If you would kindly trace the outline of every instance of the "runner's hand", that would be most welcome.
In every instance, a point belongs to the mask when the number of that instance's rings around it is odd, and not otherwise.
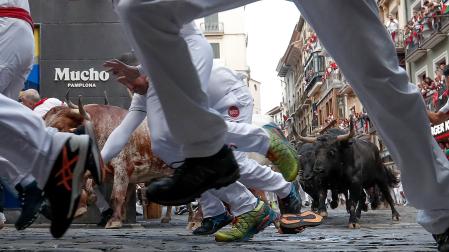
[[[142,75],[137,78],[133,80],[129,80],[129,79],[123,76],[122,77],[118,77],[117,79],[120,83],[124,85],[130,90],[135,93],[137,93],[141,95],[145,95],[147,92],[149,85],[149,78],[146,78],[148,77]]]
[[[128,65],[116,59],[111,60],[107,61],[103,64],[104,67],[109,68],[107,71],[111,72],[118,77],[125,77],[131,80],[137,79],[140,75],[140,74],[137,67]]]
[[[117,76],[117,81],[126,86],[131,91],[142,95],[146,95],[149,85],[149,78],[140,74],[137,67],[131,66],[124,63],[116,59],[112,59],[114,60],[107,61],[102,65],[110,69],[107,70],[111,72]]]

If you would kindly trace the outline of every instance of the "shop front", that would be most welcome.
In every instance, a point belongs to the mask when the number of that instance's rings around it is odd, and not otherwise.
[[[34,0],[29,2],[33,19],[36,24],[35,29],[36,50],[35,55],[35,64],[26,84],[26,88],[35,88],[39,90],[42,97],[55,97],[63,100],[69,87],[72,99],[82,94],[84,103],[103,103],[105,90],[111,104],[125,108],[129,107],[130,99],[127,90],[115,80],[114,76],[108,73],[102,65],[107,60],[118,57],[123,54],[131,51],[124,33],[112,6],[112,1],[108,0],[59,0],[55,1],[43,0]]]
[[[443,150],[449,150],[449,120],[442,123],[438,125],[435,125],[431,127],[431,132],[435,139]]]
[[[432,126],[431,128],[431,132],[441,149],[445,152],[449,160],[449,120],[441,124]]]

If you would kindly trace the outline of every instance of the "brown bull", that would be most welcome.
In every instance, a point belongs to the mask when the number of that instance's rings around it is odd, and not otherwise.
[[[132,135],[125,147],[107,166],[107,173],[113,174],[113,181],[111,176],[106,177],[105,183],[109,183],[113,182],[113,190],[111,196],[114,213],[106,228],[117,228],[121,227],[124,214],[127,189],[130,183],[134,184],[138,183],[147,182],[155,178],[170,175],[171,171],[163,161],[153,155],[151,148],[150,135],[146,123],[142,123]],[[72,131],[83,123],[87,116],[93,123],[98,144],[100,149],[102,149],[111,132],[117,127],[124,118],[127,113],[127,111],[118,107],[106,105],[99,105],[93,104],[82,106],[80,103],[79,110],[66,107],[56,107],[50,110],[44,117],[47,126],[54,127],[61,131],[68,132]],[[163,220],[168,221],[170,218],[171,211],[167,211],[167,216]]]

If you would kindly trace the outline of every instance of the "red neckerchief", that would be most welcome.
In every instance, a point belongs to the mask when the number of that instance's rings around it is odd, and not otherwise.
[[[42,99],[36,103],[34,105],[33,110],[38,106],[43,104],[48,98],[44,98]]]
[[[30,14],[27,10],[21,8],[15,7],[0,7],[0,17],[15,18],[23,20],[30,24],[31,27],[34,31],[34,24],[32,18]]]

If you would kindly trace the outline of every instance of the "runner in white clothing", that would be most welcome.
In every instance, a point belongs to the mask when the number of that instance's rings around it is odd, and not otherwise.
[[[335,60],[357,94],[395,161],[401,169],[402,182],[410,204],[420,210],[418,221],[425,229],[434,234],[441,251],[449,251],[449,163],[431,134],[423,99],[415,84],[410,83],[406,72],[399,65],[395,49],[390,36],[379,19],[377,2],[373,0],[349,0],[345,1],[309,0],[293,0],[297,7],[308,22],[314,29],[326,49]],[[130,37],[131,43],[144,67],[144,72],[151,76],[155,88],[163,104],[164,111],[177,139],[188,139],[195,136],[196,130],[184,126],[190,117],[196,126],[207,122],[209,139],[213,139],[224,132],[220,122],[209,120],[210,114],[205,110],[192,116],[189,110],[197,107],[205,100],[195,96],[201,95],[200,84],[184,43],[177,33],[182,25],[198,18],[251,3],[258,0],[162,0],[158,1],[146,0],[121,0],[117,10]],[[323,15],[323,10],[333,10]],[[413,136],[413,141],[403,136]],[[172,67],[181,64],[182,69]],[[352,32],[348,32],[347,27],[351,27]],[[178,92],[174,97],[171,92]]]
[[[211,73],[211,77],[208,83],[209,102],[212,108],[217,110],[228,121],[228,133],[225,141],[236,146],[238,150],[247,151],[262,151],[261,155],[266,155],[270,141],[269,136],[277,133],[269,133],[278,130],[270,125],[264,129],[248,124],[251,122],[253,104],[251,95],[242,77],[227,68],[220,66],[214,66]],[[231,222],[232,217],[228,215],[222,201],[226,202],[230,205],[233,215],[244,217],[255,208],[255,199],[240,183],[217,190],[211,190],[202,194],[200,202],[202,206],[204,220],[201,227],[193,231],[196,235],[212,234]],[[255,161],[248,158],[244,152],[235,152],[240,170],[240,182],[249,187],[276,193],[280,200],[281,213],[289,213],[296,214],[301,212],[301,201],[297,187],[285,181],[281,174],[274,172],[268,167],[262,166]],[[102,151],[103,160],[108,161],[118,154],[127,142],[132,133],[140,124],[144,120],[147,110],[151,111],[160,106],[157,102],[151,102],[158,99],[150,87],[148,97],[135,94],[128,114],[123,121],[111,134]],[[169,164],[183,159],[181,149],[171,142],[172,137],[168,135],[153,134],[153,129],[158,130],[150,122],[156,118],[159,124],[162,116],[160,113],[147,113],[151,132],[153,153]],[[220,241],[232,241],[243,238],[233,234],[247,235],[248,230],[238,230],[233,229],[229,231],[216,233],[216,239]],[[253,200],[254,204],[247,204]],[[249,138],[245,134],[249,134]]]
[[[210,92],[209,99],[210,106],[228,120],[228,131],[225,142],[234,144],[239,150],[259,153],[267,156],[279,166],[288,180],[294,180],[298,172],[296,154],[294,150],[272,125],[264,129],[248,124],[238,122],[251,122],[252,110],[252,97],[241,76],[226,68],[215,66],[209,80],[203,80],[204,86]],[[178,144],[175,143],[167,128],[161,106],[154,89],[150,88],[147,95],[135,94],[130,107],[130,111],[122,122],[111,134],[102,151],[103,160],[108,161],[118,154],[128,141],[129,137],[144,119],[146,113],[151,134],[151,144],[153,153],[169,164],[179,163],[183,161],[185,156]],[[299,213],[301,205],[297,188],[286,182],[281,174],[273,172],[270,168],[261,166],[256,162],[247,158],[245,154],[238,152],[241,179],[246,185],[263,190],[276,192],[282,200],[282,207],[283,213]],[[222,221],[206,230],[202,229],[198,230],[196,234],[214,233],[220,228],[230,222],[230,216],[226,215],[221,199],[230,205],[234,215],[239,216],[252,211],[256,206],[256,199],[239,182],[223,189],[210,191],[202,197],[203,209],[206,219],[215,217]],[[210,47],[204,37],[197,34],[196,29],[188,29],[182,28],[181,33],[188,44],[194,62],[212,62],[212,57],[206,53]],[[120,81],[134,78],[146,83],[144,76],[139,78],[137,70],[118,61],[109,61],[104,64],[120,76]],[[200,76],[206,76],[207,67],[210,63],[197,65]],[[246,229],[240,234],[246,234]],[[145,93],[148,88],[144,88]]]
[[[427,111],[430,122],[434,125],[437,125],[449,120],[449,99],[448,97],[446,104],[442,107],[440,108],[438,112]],[[446,81],[446,87],[449,91],[449,66],[446,66],[444,70],[443,71]]]
[[[44,98],[42,99],[38,91],[34,89],[28,89],[26,90],[21,92],[19,98],[19,99],[23,105],[27,106],[29,108],[40,117],[43,118],[47,113],[49,111],[53,108],[59,106],[65,106],[65,103],[60,100],[56,98]]]
[[[75,136],[71,134],[59,133],[54,129],[46,128],[42,119],[16,101],[33,63],[34,46],[33,23],[29,10],[28,0],[0,0],[0,138],[4,144],[0,144],[0,177],[6,178],[8,182],[18,190],[22,208],[21,215],[16,223],[16,228],[22,230],[29,226],[38,216],[45,195],[51,204],[53,219],[50,229],[53,236],[57,238],[61,237],[70,226],[79,198],[83,174],[88,166],[97,182],[101,184],[100,159],[93,132],[90,123],[86,123],[85,129],[90,135]]]

